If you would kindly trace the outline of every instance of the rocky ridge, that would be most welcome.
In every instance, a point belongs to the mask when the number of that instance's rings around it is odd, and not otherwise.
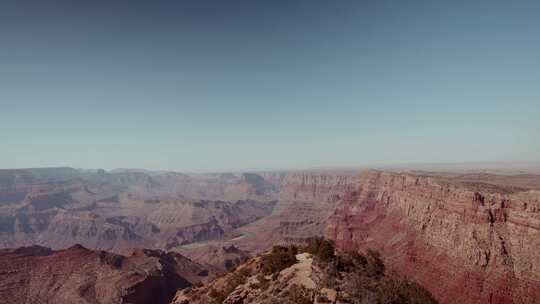
[[[309,245],[305,248],[275,246],[272,251],[252,259],[241,265],[232,272],[207,284],[179,291],[172,304],[268,304],[275,303],[300,304],[339,303],[343,304],[378,303],[384,304],[397,303],[418,303],[431,304],[436,302],[427,291],[417,285],[385,272],[384,264],[376,253],[370,252],[365,255],[354,253],[335,253],[331,244],[323,241],[318,248]]]
[[[211,279],[213,274],[198,264],[178,254],[152,250],[138,249],[125,256],[101,251],[93,251],[77,245],[64,250],[56,251],[43,247],[37,246],[0,250],[0,303],[12,304],[23,303],[101,303],[105,304],[124,303],[140,304],[147,303],[165,304],[170,302],[176,291]]]

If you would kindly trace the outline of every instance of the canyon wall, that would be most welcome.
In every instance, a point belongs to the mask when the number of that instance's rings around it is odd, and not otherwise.
[[[340,249],[358,249],[375,248],[381,251],[393,269],[425,286],[443,303],[534,303],[540,296],[540,193],[534,190],[518,191],[500,186],[478,183],[455,183],[438,177],[368,171],[362,174],[355,190],[337,203],[335,211],[328,221],[325,234],[336,242]]]
[[[234,242],[241,248],[247,251],[258,253],[268,250],[274,244],[281,244],[302,243],[308,238],[322,235],[324,231],[326,222],[340,200],[356,187],[358,177],[353,174],[345,174],[330,172],[326,173],[308,171],[304,172],[265,172],[258,174],[277,190],[274,197],[276,204],[271,215],[263,218],[241,228],[248,236]]]

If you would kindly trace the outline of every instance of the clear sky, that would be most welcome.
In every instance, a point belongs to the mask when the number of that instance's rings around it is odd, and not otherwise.
[[[348,166],[416,162],[447,162],[540,160],[540,1],[318,1],[312,0],[250,1],[160,1],[4,0],[0,2],[0,168],[66,166],[109,169],[119,167],[197,171],[241,169],[271,169]]]

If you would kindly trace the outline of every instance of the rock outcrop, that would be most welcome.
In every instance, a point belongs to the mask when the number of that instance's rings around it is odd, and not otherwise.
[[[0,250],[0,303],[12,304],[25,303],[100,303],[104,304],[123,303],[143,304],[147,303],[168,304],[178,290],[208,280],[213,276],[205,268],[178,254],[152,250],[134,250],[130,255],[124,256],[101,251],[93,251],[77,245],[64,250],[54,251],[44,247],[36,246]]]
[[[414,303],[435,304],[436,302],[429,293],[420,286],[402,279],[384,271],[384,264],[375,253],[371,252],[367,255],[343,253],[334,254],[334,248],[330,246],[325,250],[312,253],[306,248],[291,246],[286,247],[276,246],[270,252],[249,260],[231,272],[207,284],[179,291],[172,304],[205,304],[209,303],[236,304],[271,304],[275,303],[294,304],[317,304],[321,303],[348,304],[369,304]]]

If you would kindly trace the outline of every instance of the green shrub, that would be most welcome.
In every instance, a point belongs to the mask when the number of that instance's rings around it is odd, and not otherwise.
[[[385,271],[385,267],[384,263],[381,258],[380,253],[371,249],[368,249],[366,255],[366,270],[369,276],[380,276],[384,275]]]
[[[307,288],[294,284],[296,285],[292,285],[288,291],[288,298],[290,302],[290,303],[301,304],[312,304],[313,302],[313,291],[307,289]]]
[[[224,288],[219,290],[211,289],[208,295],[212,299],[212,303],[221,303],[240,285],[245,284],[247,279],[251,274],[251,270],[246,267],[238,270],[230,274],[227,279],[227,283]]]
[[[335,256],[335,247],[333,242],[322,238],[317,237],[315,238],[309,238],[305,247],[304,250],[309,253],[317,257],[324,262],[330,262],[334,260]]]
[[[378,292],[378,302],[382,304],[433,304],[438,303],[431,294],[417,283],[405,280],[389,279],[380,285]]]
[[[341,252],[336,255],[335,261],[335,265],[336,271],[343,272],[347,272],[347,273],[361,269],[365,269],[367,264],[368,264],[367,259],[365,256],[355,251],[351,251],[347,252]]]
[[[437,303],[431,294],[418,284],[399,277],[393,273],[386,273],[386,268],[380,254],[374,250],[368,249],[365,255],[357,252],[339,252],[335,258],[335,262],[331,264],[327,264],[327,268],[334,268],[329,271],[325,269],[328,283],[333,281],[328,279],[336,280],[342,283],[335,286],[342,289],[338,296],[345,297],[347,302],[352,304],[367,303],[392,304],[432,304]]]
[[[210,297],[213,304],[221,304],[227,298],[228,294],[225,294],[227,293],[223,291],[219,291],[215,289],[211,289],[209,293],[209,297]]]
[[[278,273],[282,270],[291,266],[297,262],[296,255],[298,252],[298,248],[295,246],[274,246],[270,253],[262,257],[262,269],[263,273],[268,274],[274,274]]]

